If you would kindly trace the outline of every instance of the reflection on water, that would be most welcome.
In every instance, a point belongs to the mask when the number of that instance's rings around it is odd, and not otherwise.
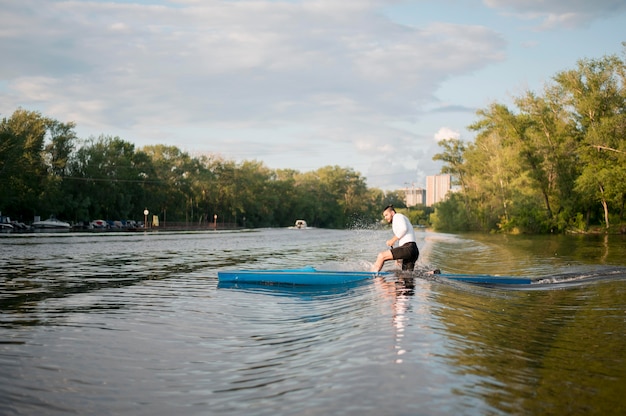
[[[389,230],[280,230],[270,229],[238,232],[32,235],[0,236],[4,262],[0,263],[0,414],[257,414],[261,415],[288,414],[624,414],[626,386],[626,244],[622,236],[526,236],[452,235],[418,232],[421,269],[440,268],[446,272],[532,276],[545,281],[528,289],[476,286],[436,278],[381,278],[339,287],[291,287],[217,284],[217,271],[228,268],[286,268],[310,265],[324,269],[367,270],[388,237]]]
[[[626,261],[624,250],[626,243],[626,235],[546,235],[548,236],[467,234],[457,235],[432,233],[425,236],[426,244],[422,258],[427,257],[430,262],[450,273],[483,273],[501,275],[515,275],[537,277],[549,276],[558,273],[578,272],[583,269],[595,270],[602,265],[623,265]]]
[[[561,290],[497,293],[487,290],[470,292],[446,287],[439,296],[446,297],[446,308],[437,312],[454,342],[445,355],[462,375],[475,377],[464,393],[482,397],[496,407],[507,412],[535,414],[621,414],[624,408],[624,379],[626,372],[626,345],[623,341],[626,328],[624,285],[625,281],[623,273],[619,281],[596,282],[590,286]]]

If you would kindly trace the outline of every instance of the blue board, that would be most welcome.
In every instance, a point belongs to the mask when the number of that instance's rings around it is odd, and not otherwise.
[[[220,283],[240,283],[263,284],[294,285],[342,285],[377,277],[395,276],[394,272],[341,271],[317,270],[311,266],[297,269],[255,270],[242,270],[222,271],[218,272],[218,279]],[[524,285],[533,283],[531,278],[486,275],[458,274],[436,274],[435,277],[476,284],[503,284]]]

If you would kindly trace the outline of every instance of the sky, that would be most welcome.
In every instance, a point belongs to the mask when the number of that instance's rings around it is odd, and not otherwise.
[[[475,134],[466,128],[477,120],[476,111],[496,102],[508,105],[528,91],[540,93],[558,72],[575,68],[579,60],[615,55],[624,58],[626,35],[626,0],[199,0],[0,0],[0,118],[9,117],[19,107],[64,122],[74,122],[80,139],[116,136],[139,147],[158,144],[175,146],[193,156],[212,154],[236,162],[258,160],[271,169],[294,169],[304,173],[329,165],[352,169],[366,179],[368,186],[388,190],[425,186],[425,176],[439,174],[442,165],[431,158],[441,150],[437,142],[451,137],[471,141]]]

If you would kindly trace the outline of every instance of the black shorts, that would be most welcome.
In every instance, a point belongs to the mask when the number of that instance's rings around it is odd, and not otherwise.
[[[412,271],[419,256],[419,251],[415,242],[410,242],[398,247],[390,249],[394,260],[402,260],[402,270]]]

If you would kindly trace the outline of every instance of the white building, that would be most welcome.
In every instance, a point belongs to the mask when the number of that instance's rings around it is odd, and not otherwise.
[[[427,176],[426,181],[426,206],[432,206],[436,203],[444,200],[448,193],[451,189],[451,175],[446,174],[444,175],[439,175]]]
[[[405,188],[405,205],[408,207],[419,205],[425,205],[426,201],[426,190],[422,188],[418,188],[412,187],[414,188]]]

